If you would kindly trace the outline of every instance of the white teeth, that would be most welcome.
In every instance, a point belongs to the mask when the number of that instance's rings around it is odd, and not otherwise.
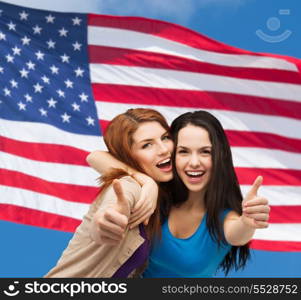
[[[199,176],[203,174],[205,172],[185,172],[189,175],[194,176]]]
[[[170,161],[170,158],[167,159],[157,164],[160,165],[166,163]]]

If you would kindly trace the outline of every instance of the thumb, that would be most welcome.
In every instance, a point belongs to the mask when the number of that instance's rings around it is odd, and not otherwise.
[[[114,191],[117,197],[117,204],[119,208],[121,213],[127,214],[128,208],[129,205],[127,200],[124,194],[121,183],[120,182],[118,179],[114,179],[112,183]]]
[[[263,177],[262,176],[258,176],[253,183],[253,184],[251,188],[247,194],[247,197],[245,198],[249,199],[257,196],[258,189],[259,189],[263,181]]]

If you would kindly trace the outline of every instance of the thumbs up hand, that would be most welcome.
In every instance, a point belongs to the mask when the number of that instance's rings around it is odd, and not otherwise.
[[[92,231],[92,236],[95,241],[100,244],[105,244],[116,245],[123,239],[126,228],[127,227],[130,214],[130,205],[124,194],[120,181],[118,179],[114,179],[112,185],[117,198],[116,202],[103,210],[99,210],[95,215],[93,219],[93,224],[95,225]]]
[[[258,176],[254,182],[251,188],[245,197],[242,203],[242,219],[244,223],[253,228],[264,228],[268,227],[268,223],[270,210],[267,199],[257,195],[259,189],[262,183],[263,179],[261,176]]]

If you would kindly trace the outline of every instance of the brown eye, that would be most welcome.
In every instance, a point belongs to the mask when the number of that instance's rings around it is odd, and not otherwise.
[[[143,145],[142,148],[143,149],[145,149],[149,147],[150,145],[151,147],[151,143],[147,143]]]
[[[207,149],[206,149],[202,151],[203,154],[207,154],[210,155],[211,154],[211,150]]]

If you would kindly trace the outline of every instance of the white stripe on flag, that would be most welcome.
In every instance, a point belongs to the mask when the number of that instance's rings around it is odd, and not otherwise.
[[[1,194],[0,203],[5,204],[15,205],[45,212],[73,218],[81,220],[83,216],[87,211],[89,207],[89,204],[67,201],[60,198],[23,189],[12,187],[0,185],[0,192]]]
[[[262,148],[240,147],[231,147],[233,158],[234,165],[237,167],[267,168],[284,169],[301,170],[301,155],[298,153],[286,152],[288,151],[273,150]]]
[[[301,224],[286,224],[280,223],[282,224],[269,224],[269,227],[264,229],[257,229],[255,232],[254,239],[264,240],[277,241],[296,241],[300,242],[301,240]]]
[[[90,186],[97,187],[97,179],[99,176],[99,174],[91,168],[83,166],[66,164],[44,162],[36,161],[18,156],[3,152],[0,152],[0,161],[2,162],[1,167],[9,170],[16,171],[45,180],[52,182],[80,185],[83,186]],[[81,173],[81,176],[77,175]]]
[[[76,134],[62,130],[50,125],[41,123],[26,122],[12,121],[1,119],[1,135],[5,137],[26,142],[41,143],[61,145],[64,145],[73,147],[90,152],[97,149],[104,149],[105,147],[103,140],[100,136],[92,136],[86,135]]]
[[[299,186],[268,186],[262,185],[258,191],[258,195],[262,196],[268,199],[269,201],[269,205],[276,206],[296,206],[301,205],[301,187]],[[240,185],[243,195],[247,195],[245,194],[250,190],[251,186],[252,185]]]
[[[211,113],[217,118],[218,118],[225,130],[232,130],[256,132],[264,132],[279,135],[286,137],[297,138],[301,139],[301,130],[296,130],[296,128],[301,128],[301,122],[295,119],[289,118],[246,113],[222,110],[205,109]],[[142,107],[155,109],[161,113],[167,119],[169,123],[181,114],[190,111],[194,111],[199,108],[171,107],[165,106],[130,104],[97,101],[96,104],[99,118],[103,120],[111,120],[117,115],[123,113],[130,108],[137,108]]]
[[[134,86],[153,87],[158,88],[177,89],[193,91],[210,91],[246,95],[265,97],[276,99],[289,100],[299,102],[301,101],[301,86],[296,84],[282,83],[244,79],[239,79],[231,77],[222,76],[170,70],[129,66],[120,66],[105,64],[90,64],[90,70],[91,80],[93,83],[112,84],[118,84]]]

